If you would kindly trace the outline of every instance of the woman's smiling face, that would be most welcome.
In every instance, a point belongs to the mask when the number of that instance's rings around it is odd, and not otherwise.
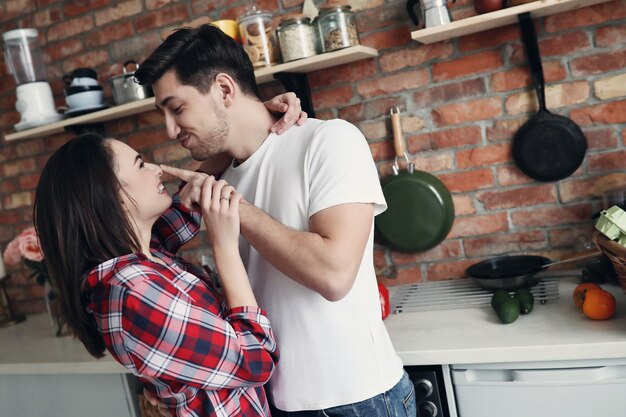
[[[107,144],[110,148],[114,156],[115,171],[120,184],[122,186],[121,195],[123,203],[132,219],[138,226],[151,228],[154,222],[170,206],[172,201],[161,181],[163,172],[158,165],[144,162],[140,155],[131,147],[120,141],[113,139],[107,139]]]

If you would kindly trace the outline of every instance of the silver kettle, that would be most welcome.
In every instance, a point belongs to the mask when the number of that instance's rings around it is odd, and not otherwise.
[[[446,24],[451,22],[451,17],[447,5],[447,0],[407,0],[407,11],[413,23],[419,27],[421,26],[427,28]],[[419,2],[419,17],[415,10]]]

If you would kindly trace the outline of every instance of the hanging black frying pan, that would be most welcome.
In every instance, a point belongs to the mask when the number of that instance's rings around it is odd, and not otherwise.
[[[533,179],[545,182],[556,181],[567,177],[576,171],[584,159],[587,147],[587,141],[580,127],[569,118],[549,112],[546,107],[545,96],[545,83],[537,39],[533,23],[529,13],[523,13],[518,16],[522,32],[525,49],[530,65],[533,83],[540,107],[539,111],[518,130],[513,139],[513,157],[520,170]]]
[[[378,237],[395,250],[403,252],[421,252],[432,248],[444,240],[451,228],[454,220],[454,205],[449,191],[441,181],[430,173],[414,169],[414,164],[409,162],[404,145],[399,110],[391,109],[391,117],[394,145],[396,156],[393,168],[393,174],[384,180],[382,186],[384,195],[388,206],[387,210],[375,218],[375,225]],[[407,161],[407,170],[400,172],[398,162],[401,157]]]

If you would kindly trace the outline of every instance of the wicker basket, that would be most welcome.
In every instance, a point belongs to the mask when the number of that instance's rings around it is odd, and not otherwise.
[[[602,252],[605,255],[609,258],[617,276],[622,289],[626,292],[626,248],[618,243],[609,239],[598,231],[594,231],[593,240],[596,245]]]

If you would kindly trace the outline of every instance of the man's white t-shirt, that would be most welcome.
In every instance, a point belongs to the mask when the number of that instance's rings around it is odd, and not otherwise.
[[[402,377],[402,362],[395,352],[383,323],[373,262],[373,223],[368,243],[353,287],[344,299],[331,302],[279,272],[242,238],[240,248],[258,303],[268,313],[280,351],[279,364],[270,381],[269,396],[276,407],[285,411],[321,409],[362,401],[391,389]],[[307,231],[309,218],[321,210],[345,203],[373,203],[377,215],[387,208],[367,140],[356,127],[342,120],[325,121],[310,119],[302,126],[294,126],[281,135],[270,134],[256,152],[238,167],[230,166],[223,176],[249,202],[262,209],[282,224],[297,230]]]

